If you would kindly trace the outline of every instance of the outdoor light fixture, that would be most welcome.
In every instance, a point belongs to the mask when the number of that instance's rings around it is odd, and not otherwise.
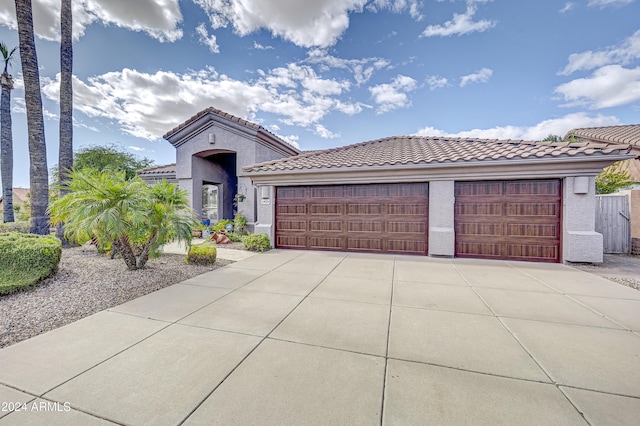
[[[210,144],[215,144],[215,134],[211,133],[208,133],[208,140]]]

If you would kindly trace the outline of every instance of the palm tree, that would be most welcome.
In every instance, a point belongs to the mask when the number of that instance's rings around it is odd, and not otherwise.
[[[60,190],[60,196],[64,196],[69,190],[64,186],[69,172],[73,166],[73,124],[72,120],[73,100],[72,77],[73,54],[72,41],[72,13],[71,0],[61,0],[61,39],[60,58],[61,66],[60,89],[59,145],[58,179],[58,183]],[[64,224],[60,223],[56,230],[56,234],[64,243]]]
[[[99,171],[88,169],[70,171],[68,183],[69,193],[51,203],[50,208],[53,223],[65,222],[65,237],[72,241],[81,242],[91,238],[96,239],[98,244],[104,246],[110,242],[122,257],[128,269],[133,270],[144,268],[150,256],[159,253],[160,246],[176,239],[190,244],[192,237],[192,229],[196,223],[185,191],[166,181],[149,187],[141,178],[126,179],[125,173],[111,170]]]
[[[30,183],[31,207],[30,232],[36,234],[49,234],[49,219],[47,215],[47,208],[49,196],[48,174],[43,112],[38,63],[34,37],[33,21],[31,0],[15,0],[19,40],[19,45],[25,93],[25,101],[27,113],[28,141],[30,160]]]
[[[9,50],[5,44],[0,41],[0,49],[4,62],[4,69],[0,77],[1,92],[0,111],[0,161],[3,203],[4,204],[3,217],[3,222],[14,222],[13,196],[12,192],[13,182],[13,152],[12,131],[11,108],[11,91],[13,88],[13,81],[12,77],[8,72],[8,68],[11,63],[17,47]]]

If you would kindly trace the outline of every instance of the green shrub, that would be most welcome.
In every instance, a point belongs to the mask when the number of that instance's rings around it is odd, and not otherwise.
[[[30,230],[30,225],[29,221],[17,221],[19,222],[4,223],[0,223],[0,233],[15,232],[19,233],[28,234]]]
[[[227,219],[223,219],[221,220],[220,220],[213,225],[213,230],[218,233],[223,229],[226,229],[226,226],[233,223],[229,220]]]
[[[242,237],[242,241],[244,245],[247,250],[259,252],[263,252],[272,248],[270,242],[269,237],[265,234],[259,234],[249,234]]]
[[[234,217],[234,222],[233,224],[234,228],[234,232],[240,235],[244,235],[247,233],[246,228],[248,222],[246,217],[243,213],[239,212],[237,212]]]
[[[33,286],[43,279],[51,276],[57,272],[62,252],[62,246],[60,240],[53,236],[45,236],[13,232],[0,234],[0,295],[12,293]]]
[[[233,242],[241,242],[242,240],[242,236],[237,233],[233,232],[229,232],[225,235]]]
[[[215,246],[203,244],[204,245],[197,245],[191,246],[187,254],[187,258],[186,260],[188,264],[206,265],[215,263],[217,255],[217,250]]]

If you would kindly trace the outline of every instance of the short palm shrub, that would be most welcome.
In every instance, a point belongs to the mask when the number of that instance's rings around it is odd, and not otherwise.
[[[61,257],[62,249],[61,241],[53,236],[45,236],[13,232],[0,234],[0,295],[7,294],[26,289],[36,284],[40,281],[53,275],[57,272]]]
[[[269,238],[266,234],[255,233],[257,234],[249,234],[242,237],[242,241],[246,249],[250,251],[263,252],[268,250],[272,248]]]
[[[99,247],[107,247],[110,243],[117,253],[121,255],[128,269],[133,270],[144,268],[149,258],[160,254],[160,247],[166,243],[176,240],[184,242],[189,246],[192,239],[192,229],[197,225],[185,191],[166,181],[149,186],[140,178],[127,179],[124,172],[108,171],[101,172],[89,169],[72,171],[69,175],[68,194],[52,202],[49,207],[52,223],[65,222],[65,236],[69,241],[76,242],[89,238],[95,240]]]
[[[211,245],[204,244],[202,245],[195,245],[190,247],[188,251],[186,261],[190,264],[203,265],[207,265],[215,263],[217,255],[217,250],[215,246]]]

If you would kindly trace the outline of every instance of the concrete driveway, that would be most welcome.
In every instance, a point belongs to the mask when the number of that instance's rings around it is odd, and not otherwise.
[[[95,424],[184,425],[449,424],[554,424],[637,424],[640,417],[640,292],[564,265],[272,250],[167,288],[0,351],[0,424],[90,425]],[[7,412],[17,404],[23,411]]]

